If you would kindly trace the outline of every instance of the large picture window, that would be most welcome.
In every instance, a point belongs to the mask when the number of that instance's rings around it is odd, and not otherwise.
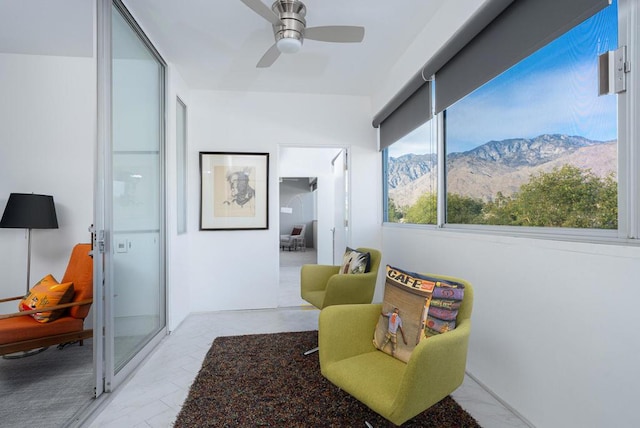
[[[618,108],[616,95],[598,96],[598,55],[618,48],[618,9],[616,0],[610,5],[456,102],[422,127],[386,148],[384,156],[387,222],[431,224],[462,224],[591,229],[618,229]],[[445,170],[438,195],[437,176],[438,165]],[[440,219],[436,215],[436,201],[442,205]],[[434,96],[438,99],[438,81],[436,72]],[[438,147],[436,136],[442,136],[444,142]]]
[[[448,197],[446,223],[461,223],[530,226],[617,229],[617,104],[615,95],[598,96],[598,55],[617,48],[617,12],[615,7],[608,7],[448,108],[445,113],[446,168]]]

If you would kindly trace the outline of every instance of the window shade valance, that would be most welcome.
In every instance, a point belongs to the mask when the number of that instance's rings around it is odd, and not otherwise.
[[[412,94],[424,86],[433,74],[445,64],[483,29],[514,0],[488,0],[473,16],[462,28],[458,30],[450,40],[412,77],[388,103],[374,116],[372,123],[375,128],[379,127],[391,114],[402,106],[405,101],[407,101]],[[430,119],[426,118],[423,123]],[[425,111],[430,113],[431,109]]]
[[[435,105],[436,113],[440,112],[552,41],[609,5],[609,0],[516,0],[443,66],[436,72],[437,89]]]
[[[380,124],[380,150],[384,149],[406,135],[426,122],[431,118],[432,105],[431,98],[431,87],[430,82],[423,82],[423,85],[418,88]]]
[[[427,107],[412,97],[418,91],[426,89],[429,94],[433,83],[424,81],[434,74],[437,85],[435,92],[435,112],[439,113],[455,102],[586,19],[610,4],[608,0],[488,0],[452,37],[403,87],[374,117],[372,125],[380,128],[380,148],[383,149],[431,118],[431,96]],[[414,115],[422,115],[421,123],[416,119]],[[392,119],[397,110],[399,117]],[[385,122],[390,128],[385,132]]]

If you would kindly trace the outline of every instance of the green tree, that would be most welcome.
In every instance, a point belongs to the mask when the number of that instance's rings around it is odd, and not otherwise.
[[[494,201],[486,205],[484,220],[490,224],[554,227],[583,228],[598,228],[613,229],[617,228],[617,184],[613,175],[603,178],[598,177],[589,170],[584,170],[571,165],[565,165],[548,173],[542,173],[531,177],[529,182],[521,186],[519,192],[508,198],[499,193]]]
[[[501,192],[498,192],[494,200],[487,203],[484,208],[483,219],[483,224],[498,225],[517,225],[517,218],[515,214],[514,215],[515,209],[514,207],[516,203],[512,197],[506,196]]]
[[[436,224],[437,218],[436,193],[426,193],[421,195],[415,203],[406,210],[405,219],[405,223],[420,224]]]
[[[447,223],[458,224],[483,224],[483,209],[485,204],[482,200],[457,194],[447,193]]]
[[[447,198],[447,223],[458,224],[481,224],[523,226],[612,229],[617,229],[617,183],[613,174],[603,178],[598,177],[589,170],[584,170],[571,165],[565,165],[547,173],[541,173],[531,177],[529,182],[521,186],[518,192],[511,196],[506,196],[499,191],[492,201],[486,203],[479,199],[448,193]],[[424,193],[413,205],[406,209],[404,216],[390,199],[389,204],[389,222],[393,218],[407,223],[420,224],[436,224],[437,220],[436,194]]]
[[[601,180],[602,186],[600,193],[599,203],[597,217],[597,221],[598,227],[605,229],[618,229],[618,185],[613,173],[608,175],[608,176]]]
[[[388,202],[387,221],[390,222],[395,222],[393,223],[401,222],[403,215],[399,208],[398,208],[393,200],[394,199],[388,198]]]

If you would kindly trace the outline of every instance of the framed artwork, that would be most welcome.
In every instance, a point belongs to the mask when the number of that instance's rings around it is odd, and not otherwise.
[[[268,229],[268,183],[269,153],[205,152],[200,152],[201,197],[200,202],[200,230],[227,230]]]

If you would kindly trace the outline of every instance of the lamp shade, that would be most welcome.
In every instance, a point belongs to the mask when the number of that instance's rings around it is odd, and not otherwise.
[[[53,229],[58,228],[58,224],[53,197],[49,195],[15,193],[11,193],[7,202],[0,224],[1,228],[49,229]]]

